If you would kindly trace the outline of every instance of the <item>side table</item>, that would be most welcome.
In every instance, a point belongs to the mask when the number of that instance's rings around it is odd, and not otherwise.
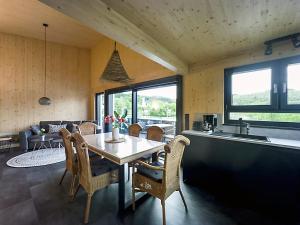
[[[52,149],[51,141],[53,141],[53,138],[50,138],[41,136],[41,137],[30,140],[34,143],[33,151],[35,150],[39,150],[39,149],[43,148],[47,148],[46,143],[48,143],[50,148]],[[36,149],[38,144],[40,146],[38,147],[40,148]]]
[[[11,149],[11,147],[12,137],[1,137],[0,140],[0,147],[5,146],[5,145],[8,146],[9,152]]]

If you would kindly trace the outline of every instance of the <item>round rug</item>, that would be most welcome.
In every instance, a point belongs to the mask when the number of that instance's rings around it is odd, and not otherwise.
[[[42,166],[56,163],[64,161],[66,159],[65,155],[65,151],[64,148],[48,148],[46,149],[42,149],[34,151],[31,151],[17,156],[9,160],[8,160],[6,164],[11,167],[31,167]]]

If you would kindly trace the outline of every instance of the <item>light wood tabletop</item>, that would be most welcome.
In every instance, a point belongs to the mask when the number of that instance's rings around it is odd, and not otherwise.
[[[144,138],[130,136],[121,134],[120,137],[125,139],[125,141],[120,143],[108,143],[104,140],[110,140],[112,137],[111,133],[100,133],[102,134],[85,135],[84,138],[89,145],[89,149],[97,154],[101,155],[110,160],[120,165],[136,160],[140,158],[145,155],[148,155],[162,150],[165,143],[161,142],[154,141],[148,140]]]

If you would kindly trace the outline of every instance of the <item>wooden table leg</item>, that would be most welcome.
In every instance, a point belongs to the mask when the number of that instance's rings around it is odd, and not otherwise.
[[[125,166],[124,164],[119,166],[119,179],[118,188],[119,204],[119,213],[124,211],[125,209],[125,173],[124,165]]]

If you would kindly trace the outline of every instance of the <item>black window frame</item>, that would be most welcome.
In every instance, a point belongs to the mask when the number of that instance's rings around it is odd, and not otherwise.
[[[231,125],[237,125],[239,124],[238,120],[230,120],[230,113],[236,112],[245,113],[257,112],[270,113],[300,113],[300,104],[294,105],[287,105],[287,87],[284,93],[284,85],[288,86],[287,85],[287,65],[290,64],[300,63],[300,56],[294,56],[292,57],[284,58],[268,61],[247,65],[237,67],[229,68],[224,69],[224,124]],[[232,91],[231,84],[232,86],[231,78],[234,73],[248,72],[258,70],[265,68],[272,68],[271,89],[271,105],[254,105],[242,106],[232,105]],[[300,123],[292,122],[259,121],[250,121],[244,120],[254,126],[273,127],[279,128],[300,129]]]
[[[182,130],[182,116],[183,112],[182,103],[183,99],[182,92],[182,75],[175,75],[169,77],[147,81],[126,86],[105,90],[104,94],[105,104],[105,115],[112,115],[112,94],[119,93],[127,91],[132,91],[132,123],[137,123],[137,91],[148,88],[152,88],[172,85],[176,84],[177,88],[176,111],[176,134],[180,134]],[[104,132],[111,132],[111,124],[105,124]]]
[[[98,100],[99,96],[104,95],[104,113],[105,111],[105,93],[103,92],[99,92],[95,94],[94,103],[95,116],[94,120],[96,120],[99,126],[101,126],[103,128],[104,121],[100,121],[98,120],[99,116],[99,109]]]

